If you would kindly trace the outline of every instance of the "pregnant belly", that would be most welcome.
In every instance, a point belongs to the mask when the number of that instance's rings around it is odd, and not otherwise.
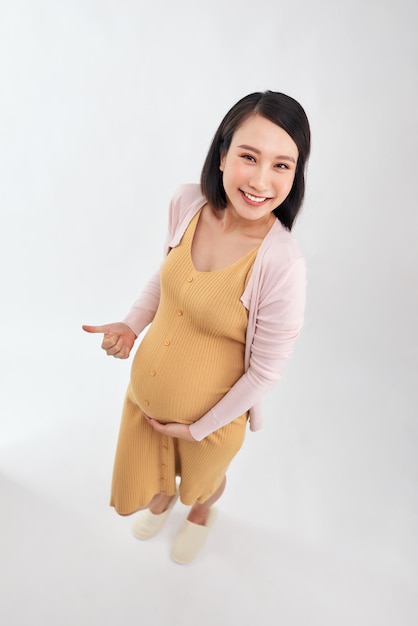
[[[131,389],[138,405],[146,414],[164,423],[175,422],[190,424],[198,420],[219,401],[242,375],[244,370],[243,345],[236,342],[221,341],[210,343],[210,354],[206,345],[195,344],[188,352],[184,350],[166,349],[174,346],[156,345],[152,341],[152,337],[147,335],[140,345],[133,361],[131,373]]]

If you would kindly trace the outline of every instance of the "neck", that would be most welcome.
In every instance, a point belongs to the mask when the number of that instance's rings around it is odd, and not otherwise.
[[[215,212],[216,216],[221,223],[224,232],[239,232],[244,235],[253,237],[262,238],[266,235],[272,226],[276,219],[274,213],[270,213],[256,220],[247,220],[238,215],[232,207],[228,206],[223,210]]]

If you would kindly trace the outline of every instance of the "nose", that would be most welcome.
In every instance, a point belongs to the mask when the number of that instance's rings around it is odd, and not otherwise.
[[[249,185],[256,191],[263,192],[269,189],[270,185],[270,173],[268,168],[261,165],[259,165],[252,169],[252,174],[249,181]]]

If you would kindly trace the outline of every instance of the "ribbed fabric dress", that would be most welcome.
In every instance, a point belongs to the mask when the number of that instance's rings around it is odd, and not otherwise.
[[[244,353],[247,322],[247,312],[240,299],[249,278],[258,247],[230,266],[216,272],[201,272],[196,270],[192,262],[191,245],[200,213],[199,211],[189,225],[179,245],[170,251],[161,269],[161,298],[156,315],[133,360],[130,382],[125,399],[113,474],[111,504],[120,514],[129,514],[146,505],[156,493],[174,494],[176,489],[176,476],[180,476],[180,496],[183,503],[189,505],[207,500],[218,488],[232,459],[241,447],[244,440],[247,412],[199,442],[190,442],[165,436],[155,431],[144,419],[144,413],[162,422],[193,423],[214,406],[244,373]]]

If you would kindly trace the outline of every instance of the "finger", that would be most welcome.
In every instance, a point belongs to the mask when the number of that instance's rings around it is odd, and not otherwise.
[[[165,427],[167,425],[164,425],[152,418],[148,417],[146,418],[148,422],[154,429],[155,430],[159,432],[163,432],[165,429]]]
[[[119,353],[118,357],[122,359],[126,359],[128,358],[130,353],[130,350],[126,345],[120,353]]]
[[[105,333],[105,335],[102,342],[102,348],[107,351],[109,355],[113,356],[115,353],[119,351],[118,343],[121,336],[117,335],[106,335]]]
[[[106,351],[109,356],[113,356],[119,358],[124,358],[125,354],[125,350],[126,346],[125,347],[124,339],[118,335],[114,335],[110,337],[105,335],[102,346]]]
[[[90,333],[104,333],[108,332],[108,325],[95,326],[89,325],[82,325],[82,329],[87,332]]]
[[[115,353],[112,355],[114,358],[125,359],[129,356],[129,353],[127,353],[125,348],[123,348],[123,349],[116,353]]]

